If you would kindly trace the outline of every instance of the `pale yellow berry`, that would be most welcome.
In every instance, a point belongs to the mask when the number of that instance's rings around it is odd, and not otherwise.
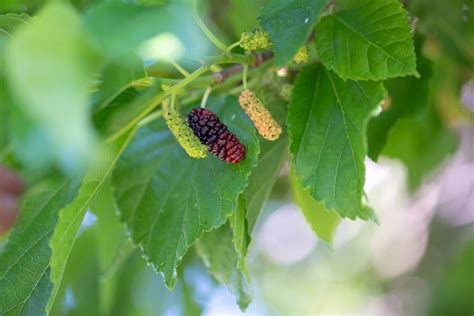
[[[253,123],[255,127],[261,136],[266,139],[272,141],[277,140],[282,132],[282,129],[265,106],[257,96],[250,90],[247,89],[242,91],[239,97],[239,102],[242,108],[249,117]]]

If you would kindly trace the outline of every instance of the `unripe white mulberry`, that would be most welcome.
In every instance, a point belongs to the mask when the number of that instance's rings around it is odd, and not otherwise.
[[[266,139],[272,141],[277,140],[282,132],[282,129],[265,106],[257,96],[250,90],[247,89],[242,91],[239,97],[239,102],[242,108],[252,121],[255,127],[261,136]]]

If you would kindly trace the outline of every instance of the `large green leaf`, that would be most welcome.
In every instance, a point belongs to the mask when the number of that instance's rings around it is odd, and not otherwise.
[[[456,150],[458,143],[457,134],[444,125],[438,113],[433,108],[429,108],[427,112],[418,117],[401,119],[394,125],[388,135],[386,144],[381,153],[384,156],[400,159],[408,169],[408,182],[410,189],[414,189],[420,185],[424,177]]]
[[[242,112],[236,98],[219,98],[209,102],[211,110],[215,111],[231,131],[235,133],[246,147],[246,158],[240,163],[233,165],[227,164],[210,155],[206,159],[196,160],[188,157],[169,132],[163,120],[159,120],[141,129],[119,162],[113,176],[113,183],[116,189],[115,197],[122,219],[126,224],[134,243],[140,246],[149,263],[153,265],[157,271],[163,273],[167,287],[173,287],[176,277],[176,267],[189,247],[202,236],[203,232],[223,224],[235,209],[237,204],[237,198],[247,185],[249,173],[256,163],[259,148],[253,127]]]
[[[21,218],[10,237],[7,246],[0,255],[0,315],[9,314],[18,315],[30,308],[28,304],[34,306],[34,310],[38,311],[38,315],[45,314],[46,304],[52,289],[52,285],[49,279],[49,265],[52,254],[49,242],[58,219],[59,210],[69,204],[75,198],[81,182],[78,176],[53,189],[46,188],[26,198],[22,206]]]
[[[399,0],[352,0],[350,1],[341,1],[341,5],[336,12],[321,18],[316,27],[316,47],[321,60],[326,67],[333,70],[341,77],[345,79],[364,80],[381,80],[393,77],[408,75],[416,75],[416,59],[412,35],[409,24],[408,13],[402,6]]]
[[[77,198],[70,205],[59,212],[59,219],[50,242],[53,253],[51,260],[51,279],[54,284],[54,290],[48,305],[48,311],[51,308],[61,281],[68,259],[76,238],[78,230],[91,203],[100,191],[102,186],[108,177],[125,148],[131,140],[134,135],[134,130],[118,139],[110,148],[110,152],[98,167],[88,173],[85,177]]]
[[[297,52],[306,42],[319,15],[327,4],[328,0],[272,0],[262,9],[259,20],[262,27],[269,35],[274,45],[275,57],[275,62],[278,67],[290,61]]]
[[[6,68],[12,92],[22,110],[31,117],[45,133],[54,147],[56,157],[64,169],[70,171],[82,167],[94,157],[96,147],[94,132],[89,120],[88,99],[89,82],[96,68],[97,60],[90,48],[86,43],[81,28],[79,16],[70,5],[63,3],[52,3],[43,8],[35,18],[30,20],[28,24],[17,29],[6,50]],[[27,163],[34,164],[34,159],[30,159]],[[30,151],[30,156],[35,157],[35,153]]]
[[[301,209],[304,216],[317,236],[324,241],[332,245],[333,238],[341,219],[337,213],[327,210],[322,203],[319,203],[314,200],[309,193],[304,190],[293,171],[290,177],[294,200]]]
[[[378,116],[371,119],[368,125],[368,154],[370,158],[376,161],[386,142],[389,133],[391,129],[398,120],[402,118],[413,117],[417,115],[428,108],[430,104],[430,99],[429,90],[431,74],[431,62],[421,54],[421,43],[418,41],[417,50],[418,67],[420,74],[420,78],[411,77],[397,78],[388,80],[383,84],[388,93],[389,99],[388,109],[381,112]]]
[[[233,245],[233,233],[228,224],[224,225],[210,232],[206,233],[200,241],[196,245],[197,253],[202,259],[205,265],[209,270],[210,274],[219,282],[226,285],[231,293],[235,296],[240,308],[244,311],[250,303],[252,299],[253,291],[246,278],[245,273],[238,268],[239,262],[239,257]]]
[[[381,84],[376,82],[366,82],[344,81],[331,72],[320,66],[311,66],[305,68],[300,74],[297,79],[289,107],[288,125],[290,140],[290,150],[293,160],[296,174],[305,189],[319,202],[323,202],[327,210],[335,210],[343,217],[367,219],[372,216],[372,211],[365,204],[363,200],[363,188],[365,176],[364,160],[366,152],[366,127],[370,114],[384,97],[384,90]]]

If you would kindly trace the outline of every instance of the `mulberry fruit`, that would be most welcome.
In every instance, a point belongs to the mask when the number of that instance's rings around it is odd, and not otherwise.
[[[307,46],[304,46],[300,48],[293,58],[294,62],[298,64],[302,64],[307,62],[309,57],[309,50]]]
[[[237,163],[244,159],[245,155],[245,147],[241,144],[236,136],[230,132],[214,113],[203,108],[194,108],[188,115],[188,124],[202,144],[206,145],[209,151],[220,159],[225,161],[228,163]]]
[[[170,110],[169,106],[168,101],[164,101],[162,105],[163,107],[163,115],[165,119],[167,125],[170,130],[175,137],[178,142],[190,157],[195,158],[204,158],[207,156],[207,152],[206,147],[201,144],[198,138],[194,135],[193,131],[189,128],[186,122],[185,118],[182,117],[178,111],[174,109]]]
[[[261,136],[266,139],[273,141],[279,138],[282,131],[282,129],[272,116],[268,110],[258,97],[250,90],[247,89],[242,91],[239,97],[239,102],[242,108],[252,121],[255,127]]]
[[[264,49],[268,48],[272,45],[271,41],[267,32],[260,30],[256,30],[252,32],[243,32],[241,36],[240,42],[240,46],[244,49],[250,51],[254,51],[260,49]]]

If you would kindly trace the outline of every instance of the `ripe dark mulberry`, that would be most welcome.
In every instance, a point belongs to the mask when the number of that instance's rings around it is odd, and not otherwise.
[[[245,147],[241,144],[236,136],[228,130],[226,126],[222,123],[216,115],[212,112],[203,108],[194,108],[188,115],[188,124],[202,144],[208,146],[208,151],[228,163],[237,163],[245,158]]]

